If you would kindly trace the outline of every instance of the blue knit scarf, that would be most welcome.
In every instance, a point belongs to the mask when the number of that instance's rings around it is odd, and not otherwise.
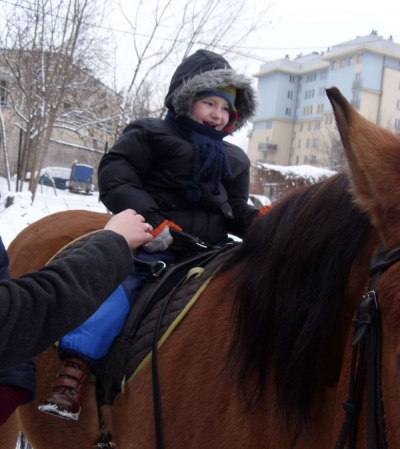
[[[182,116],[177,116],[174,111],[169,110],[165,118],[166,121],[179,130],[186,136],[186,139],[192,142],[194,147],[194,158],[193,175],[192,179],[188,184],[187,199],[192,202],[196,202],[200,200],[202,196],[202,191],[199,185],[202,177],[206,177],[212,180],[213,184],[212,194],[216,195],[220,194],[220,184],[222,180],[228,179],[232,176],[228,158],[224,147],[221,140],[229,134],[219,131],[209,126],[199,123],[188,117]]]

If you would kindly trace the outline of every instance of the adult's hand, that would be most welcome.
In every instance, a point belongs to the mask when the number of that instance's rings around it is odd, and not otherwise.
[[[123,236],[131,249],[135,248],[151,241],[153,237],[151,233],[153,229],[151,225],[145,222],[144,217],[131,209],[128,209],[115,215],[108,221],[104,228],[104,229],[113,231]]]

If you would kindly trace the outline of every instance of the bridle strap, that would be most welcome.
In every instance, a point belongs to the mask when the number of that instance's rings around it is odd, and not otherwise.
[[[384,270],[400,260],[400,246],[397,246],[388,250],[383,247],[381,251],[379,251],[376,255],[371,258],[370,267],[370,275],[377,273],[381,274]]]
[[[348,442],[348,449],[354,449],[356,444],[356,422],[361,403],[362,385],[365,368],[367,375],[367,449],[387,449],[385,430],[381,378],[382,344],[382,327],[379,307],[375,287],[380,274],[387,268],[400,260],[400,246],[387,250],[382,250],[372,258],[370,270],[371,280],[368,292],[364,295],[357,312],[357,317],[352,324],[356,328],[354,338],[352,342],[353,351],[352,356],[348,399],[342,404],[346,413],[344,422],[335,449],[341,449],[345,447],[346,442]]]

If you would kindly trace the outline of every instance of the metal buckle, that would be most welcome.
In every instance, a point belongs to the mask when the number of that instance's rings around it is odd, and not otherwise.
[[[151,266],[151,273],[153,277],[159,277],[165,270],[167,266],[165,262],[161,261],[157,261],[157,263]]]

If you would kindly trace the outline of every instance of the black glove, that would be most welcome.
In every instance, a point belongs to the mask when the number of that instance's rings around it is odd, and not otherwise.
[[[187,258],[199,253],[207,251],[211,249],[217,248],[204,242],[198,238],[189,234],[179,231],[170,228],[170,233],[173,239],[172,243],[167,249],[180,258]]]

